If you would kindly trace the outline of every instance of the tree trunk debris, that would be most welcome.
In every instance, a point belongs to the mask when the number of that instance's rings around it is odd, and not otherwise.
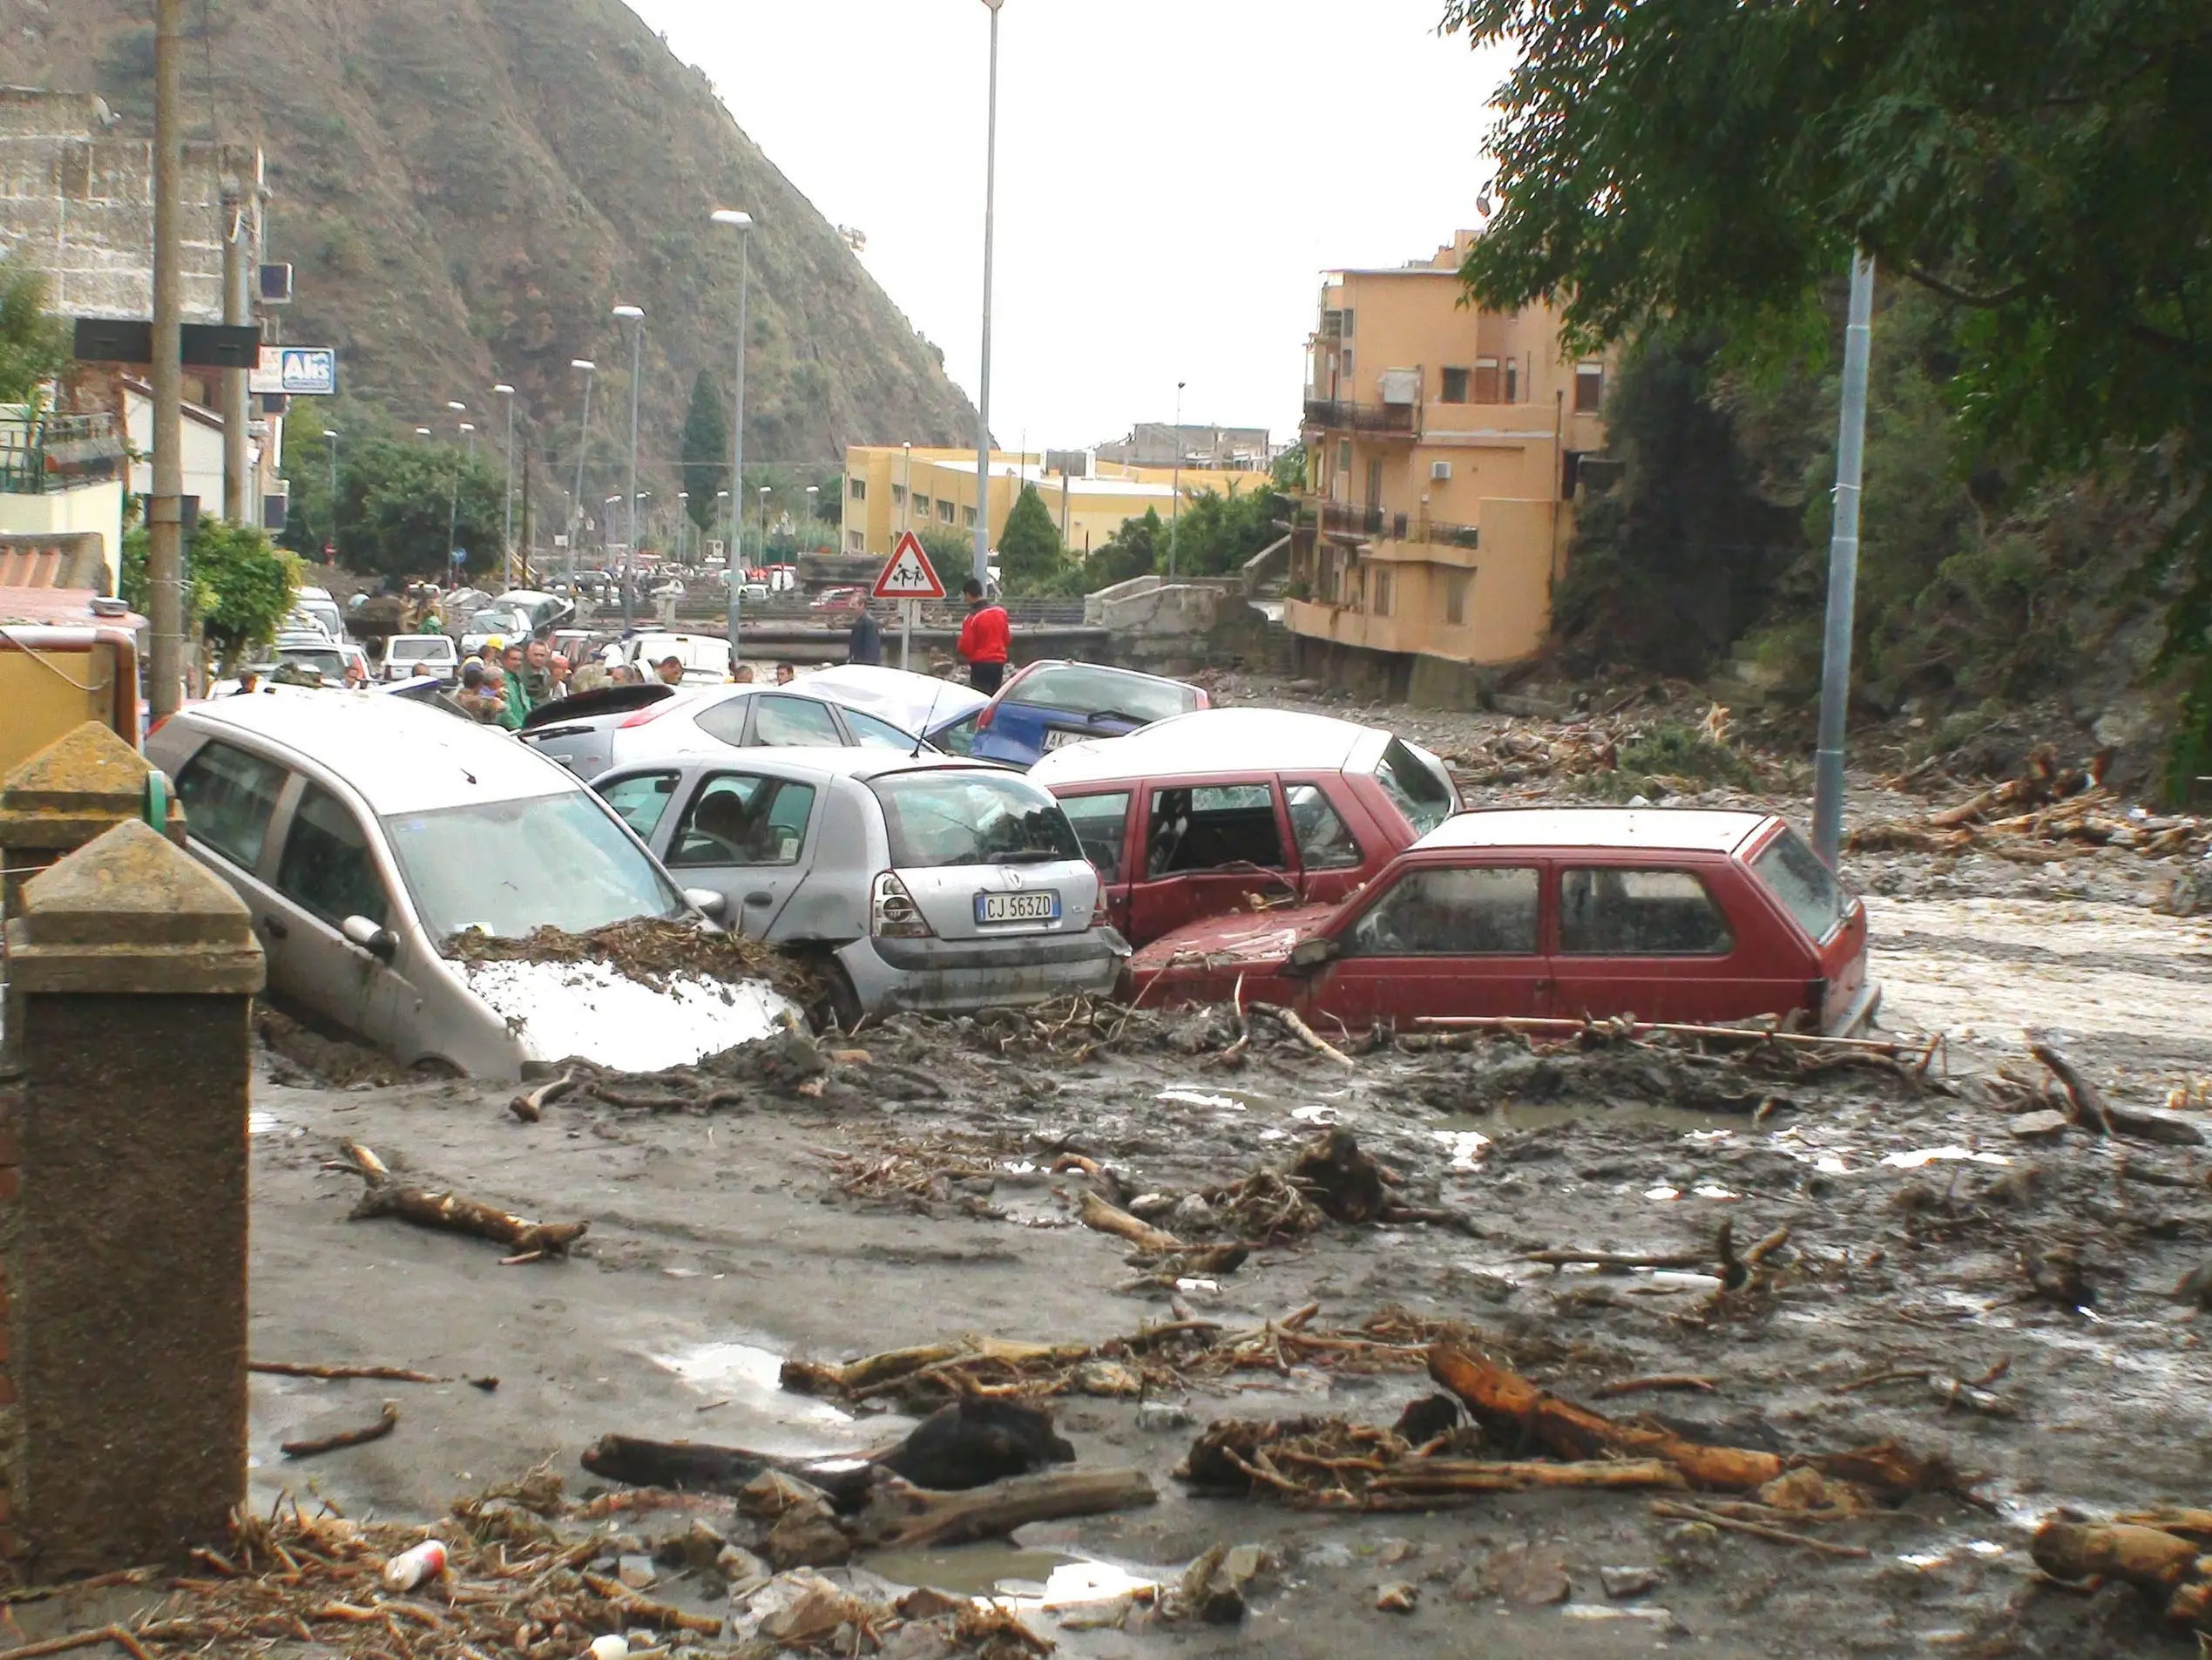
[[[373,1442],[391,1434],[400,1419],[397,1402],[384,1401],[378,1419],[368,1425],[337,1432],[325,1436],[287,1440],[281,1444],[281,1450],[287,1458],[301,1458]]]
[[[449,1190],[434,1190],[398,1181],[374,1151],[358,1143],[347,1144],[355,1168],[369,1184],[351,1214],[355,1220],[390,1216],[419,1226],[486,1239],[508,1247],[512,1254],[504,1261],[514,1264],[565,1256],[571,1246],[588,1231],[589,1221],[556,1223],[537,1223]]]

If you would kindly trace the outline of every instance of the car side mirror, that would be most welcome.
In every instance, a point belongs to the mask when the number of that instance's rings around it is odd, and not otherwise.
[[[1292,969],[1305,972],[1311,972],[1340,955],[1340,947],[1335,939],[1312,935],[1297,941],[1289,952],[1288,964]]]
[[[396,959],[398,945],[397,935],[364,916],[355,915],[347,918],[341,926],[341,932],[348,943],[388,964]]]
[[[725,916],[727,909],[727,897],[720,891],[704,889],[686,889],[683,897],[699,911],[711,919],[720,920]]]

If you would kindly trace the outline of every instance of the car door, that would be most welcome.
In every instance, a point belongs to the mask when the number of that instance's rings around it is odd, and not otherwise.
[[[412,1009],[415,993],[389,964],[345,938],[342,928],[350,918],[363,918],[382,929],[396,930],[404,925],[369,830],[351,807],[320,785],[304,780],[286,821],[273,886],[290,908],[289,934],[283,949],[291,994],[316,1013],[381,1047],[405,1054],[400,1026],[402,1009]]]
[[[182,766],[176,779],[178,797],[186,811],[189,844],[193,852],[234,891],[249,910],[253,926],[263,946],[269,988],[276,996],[290,995],[284,948],[293,932],[290,909],[265,876],[274,848],[278,814],[294,791],[294,776],[285,764],[222,740],[205,742]]]
[[[1146,795],[1143,864],[1135,870],[1128,911],[1128,938],[1139,945],[1202,917],[1255,910],[1266,903],[1295,901],[1297,893],[1280,798],[1271,776],[1228,781],[1150,786]]]
[[[1399,864],[1379,878],[1373,897],[1338,921],[1330,933],[1339,953],[1314,974],[1301,1004],[1356,1029],[1380,1021],[1404,1026],[1422,1017],[1535,1018],[1549,1013],[1552,973],[1544,943],[1544,871],[1540,862],[1505,856],[1449,864]]]
[[[1304,903],[1334,903],[1345,898],[1363,882],[1370,854],[1351,823],[1364,821],[1339,778],[1285,779],[1282,787],[1290,829],[1301,898]]]
[[[1086,857],[1097,870],[1112,925],[1126,936],[1129,928],[1132,885],[1128,878],[1131,833],[1130,807],[1135,793],[1129,788],[1059,797],[1060,803]]]
[[[1556,1012],[1570,1018],[1605,1019],[1632,1014],[1642,1021],[1697,1021],[1740,1019],[1768,1011],[1776,993],[1742,950],[1743,932],[1730,917],[1722,892],[1724,867],[1685,858],[1650,863],[1599,856],[1561,861],[1557,873]]]
[[[808,780],[777,775],[772,769],[716,769],[703,772],[680,813],[663,820],[653,845],[680,886],[720,891],[725,898],[724,925],[753,938],[769,938],[778,919],[806,875],[818,798],[817,786]]]

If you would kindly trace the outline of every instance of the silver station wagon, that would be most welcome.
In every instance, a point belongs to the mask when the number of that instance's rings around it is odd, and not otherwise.
[[[1048,791],[1008,769],[952,757],[846,748],[762,749],[632,764],[599,776],[592,785],[687,888],[721,894],[725,925],[815,959],[831,981],[831,1008],[842,1025],[896,1010],[964,1011],[1113,991],[1129,949],[1100,906],[1100,885],[1061,808]]]

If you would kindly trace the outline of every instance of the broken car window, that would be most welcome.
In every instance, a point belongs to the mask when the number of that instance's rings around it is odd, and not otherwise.
[[[1565,871],[1561,877],[1560,948],[1566,953],[1626,956],[1672,955],[1724,955],[1734,947],[1728,924],[1701,877],[1689,871],[1626,868],[1580,868]]]
[[[1538,949],[1539,877],[1537,869],[1520,867],[1419,870],[1407,873],[1361,918],[1350,932],[1349,956],[1533,955]]]
[[[1118,791],[1065,798],[1061,803],[1084,854],[1099,871],[1104,881],[1120,881],[1131,792]]]
[[[1357,868],[1364,858],[1358,843],[1319,786],[1309,783],[1287,785],[1286,796],[1301,867],[1310,871]]]
[[[1156,789],[1152,797],[1147,862],[1147,874],[1153,877],[1235,866],[1285,869],[1286,862],[1271,787],[1265,783]]]
[[[1842,920],[1844,910],[1843,894],[1834,875],[1794,830],[1786,830],[1753,861],[1753,870],[1816,943],[1824,943]]]

